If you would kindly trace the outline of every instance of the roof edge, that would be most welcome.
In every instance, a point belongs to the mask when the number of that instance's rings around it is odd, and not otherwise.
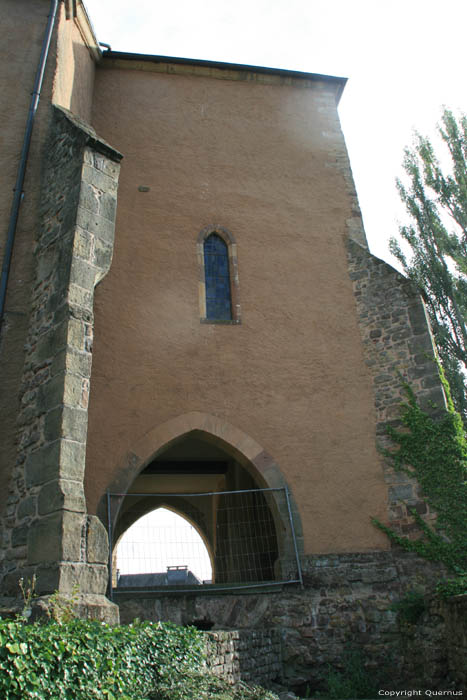
[[[327,82],[333,85],[336,91],[336,100],[338,104],[348,78],[292,70],[245,64],[240,64],[197,59],[134,53],[107,50],[102,53],[102,59],[109,61],[125,61],[174,65],[199,68],[204,68],[224,72],[244,72],[261,75],[274,76],[291,80],[315,82]]]

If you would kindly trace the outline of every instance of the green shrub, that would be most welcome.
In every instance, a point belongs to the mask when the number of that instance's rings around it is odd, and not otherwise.
[[[151,700],[278,700],[276,695],[258,686],[251,686],[241,682],[232,687],[223,679],[208,673],[195,673],[189,672],[184,674],[165,675],[161,678],[154,693],[150,696]]]
[[[145,700],[163,679],[172,675],[197,670],[202,665],[204,648],[203,635],[193,628],[183,628],[167,623],[161,624],[141,623],[125,626],[113,627],[94,621],[75,620],[60,624],[55,621],[26,625],[20,621],[13,622],[0,620],[0,697],[5,700]]]
[[[421,535],[418,539],[412,540],[396,532],[376,519],[372,522],[388,535],[390,539],[405,549],[414,552],[430,560],[440,562],[456,574],[465,574],[467,570],[467,441],[460,416],[454,410],[448,387],[441,371],[440,377],[444,384],[448,401],[448,409],[441,419],[435,420],[419,407],[412,389],[406,386],[408,400],[402,407],[401,419],[404,430],[399,430],[389,427],[387,432],[397,447],[394,452],[386,450],[384,452],[394,469],[416,479],[421,488],[424,500],[437,515],[436,523],[432,526],[423,519],[414,508],[408,508],[420,530]]]
[[[364,699],[378,697],[377,693],[378,689],[377,679],[374,679],[365,667],[363,657],[361,653],[355,650],[347,650],[344,655],[344,667],[341,672],[330,668],[328,673],[326,693],[324,697],[332,699],[356,699],[360,698]]]
[[[402,621],[409,624],[415,624],[426,609],[426,605],[423,592],[415,589],[406,593],[404,597],[390,606],[390,609],[397,612]]]
[[[456,577],[440,581],[436,586],[435,591],[440,598],[446,599],[452,596],[464,594],[467,594],[467,574],[463,574]]]

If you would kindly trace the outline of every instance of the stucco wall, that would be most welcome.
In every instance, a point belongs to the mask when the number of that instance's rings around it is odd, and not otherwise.
[[[91,48],[87,44],[84,34],[85,24],[80,21],[66,19],[64,5],[60,4],[59,27],[57,43],[57,69],[54,77],[53,96],[53,102],[68,109],[74,114],[79,116],[85,120],[90,122],[92,107],[92,102],[95,68],[95,62]]]
[[[125,155],[120,181],[114,261],[110,273],[95,292],[95,334],[86,474],[88,507],[94,513],[98,502],[139,440],[162,423],[194,411],[216,416],[249,435],[276,460],[293,493],[303,521],[306,552],[353,551],[387,547],[386,539],[369,524],[369,515],[384,517],[387,496],[375,443],[375,422],[370,375],[364,362],[345,250],[348,221],[354,217],[354,193],[336,110],[334,88],[321,80],[305,88],[284,84],[261,84],[251,73],[247,79],[218,80],[202,75],[167,74],[114,68],[97,70],[92,125]],[[210,224],[224,225],[237,241],[242,325],[220,326],[199,323],[197,233]]]

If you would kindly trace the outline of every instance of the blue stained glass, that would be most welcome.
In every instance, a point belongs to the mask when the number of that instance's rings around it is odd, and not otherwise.
[[[206,295],[206,318],[214,320],[232,320],[230,279],[228,249],[226,244],[221,237],[215,234],[211,234],[204,242],[205,281]]]

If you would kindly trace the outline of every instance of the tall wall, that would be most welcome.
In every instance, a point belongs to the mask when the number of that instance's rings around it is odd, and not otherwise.
[[[368,514],[384,517],[387,495],[374,438],[374,414],[371,376],[363,358],[345,246],[350,224],[355,227],[355,195],[336,109],[336,85],[329,80],[289,80],[232,69],[226,73],[196,66],[176,66],[105,59],[96,76],[93,121],[99,133],[126,153],[120,182],[115,255],[110,273],[96,292],[96,329],[86,474],[88,507],[93,513],[106,489],[131,462],[134,445],[157,426],[194,411],[213,416],[252,436],[275,460],[292,491],[302,518],[306,552],[355,551],[387,547],[386,539],[369,525]],[[237,242],[241,325],[214,325],[199,323],[197,238],[200,230],[215,224],[227,227]]]

